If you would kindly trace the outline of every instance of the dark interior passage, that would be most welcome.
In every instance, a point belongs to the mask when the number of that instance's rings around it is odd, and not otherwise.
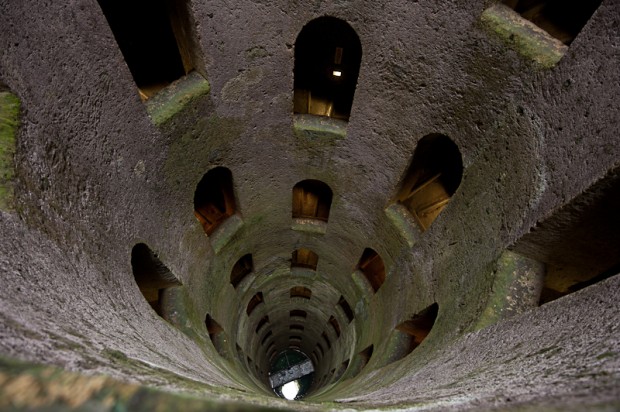
[[[176,7],[167,0],[136,0],[129,2],[124,2],[117,0],[98,0],[122,53],[143,98],[148,98],[168,84],[186,74],[170,19],[170,8]]]
[[[532,22],[563,43],[568,45],[572,42],[582,29],[602,2],[602,0],[504,0],[503,3],[512,8],[523,17]]]
[[[294,113],[311,114],[325,116],[348,120],[351,110],[361,62],[362,50],[360,41],[356,33],[347,22],[333,17],[324,16],[313,20],[304,27],[299,35],[295,44],[294,99]]]

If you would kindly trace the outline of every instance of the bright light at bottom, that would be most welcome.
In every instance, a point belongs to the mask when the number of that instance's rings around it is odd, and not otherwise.
[[[295,381],[293,381],[289,382],[282,386],[282,393],[285,398],[289,400],[294,400],[298,393],[300,388],[298,383],[296,379]]]
[[[334,70],[333,72],[333,76],[338,77],[339,77],[343,74],[341,73],[343,72],[339,71]]]

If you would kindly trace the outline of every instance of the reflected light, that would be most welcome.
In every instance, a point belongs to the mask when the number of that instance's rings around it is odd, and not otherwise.
[[[282,393],[285,398],[289,400],[294,400],[298,393],[300,388],[298,383],[296,379],[295,381],[293,381],[289,382],[282,386]]]
[[[340,71],[334,70],[333,72],[333,76],[337,77],[341,77],[342,76],[342,72]]]

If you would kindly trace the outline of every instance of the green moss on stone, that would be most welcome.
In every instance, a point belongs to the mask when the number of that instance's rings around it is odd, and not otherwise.
[[[16,95],[9,92],[0,92],[0,210],[9,211],[13,210],[13,182],[15,173],[14,160],[17,132],[19,125],[20,102]]]
[[[124,353],[117,350],[109,349],[103,349],[102,354],[112,360],[121,362],[125,363],[129,361],[129,359]]]
[[[159,126],[167,122],[186,107],[189,103],[198,98],[209,93],[210,89],[210,85],[206,79],[196,72],[192,72],[164,89],[155,96],[146,102],[147,111],[153,122]]]
[[[220,395],[215,393],[206,385],[196,386],[196,395],[182,394],[174,394],[143,386],[119,381],[103,375],[87,376],[62,370],[55,367],[38,365],[0,357],[0,410],[25,411],[39,410],[52,411],[94,410],[119,411],[254,411],[266,411],[289,410],[284,402],[265,401],[257,398],[241,402],[230,399],[235,392],[229,391]]]
[[[243,220],[240,215],[236,214],[229,218],[217,228],[215,232],[209,237],[211,241],[212,246],[217,254],[225,247],[244,225]]]
[[[497,261],[493,286],[486,307],[473,330],[478,330],[518,313],[521,313],[536,306],[545,272],[543,264],[510,251],[504,251]]]
[[[399,203],[395,203],[386,208],[385,211],[386,215],[402,236],[406,241],[409,247],[413,247],[416,243],[421,234],[420,230],[416,224],[415,220],[405,207]]]
[[[601,354],[596,357],[597,360],[602,360],[607,358],[614,357],[617,355],[615,352],[608,351]]]
[[[558,40],[552,37],[546,32],[531,22],[525,19],[508,7],[501,4],[497,4],[485,10],[481,16],[481,21],[486,28],[500,38],[507,46],[512,48],[525,57],[535,62],[544,68],[550,68],[555,66],[563,56],[568,47]]]

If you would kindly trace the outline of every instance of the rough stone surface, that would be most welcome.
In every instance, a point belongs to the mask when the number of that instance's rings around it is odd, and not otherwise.
[[[304,325],[302,348],[314,362],[318,384],[296,409],[519,410],[617,410],[620,397],[620,277],[613,277],[547,304],[495,319],[491,326],[476,330],[487,307],[493,306],[498,260],[505,250],[620,165],[620,32],[620,2],[605,0],[556,65],[548,69],[532,64],[496,37],[480,19],[490,1],[316,1],[190,2],[195,64],[205,80],[187,100],[183,99],[160,122],[149,117],[150,103],[141,102],[131,75],[96,0],[45,2],[30,0],[0,0],[0,81],[21,101],[21,111],[15,148],[14,213],[0,212],[0,354],[19,359],[210,398],[222,405],[235,401],[275,406],[290,405],[272,395],[267,375],[270,353],[288,345],[292,321]],[[363,50],[361,70],[346,134],[329,122],[298,122],[292,112],[295,38],[306,23],[325,14],[346,20],[360,37]],[[464,164],[462,183],[446,207],[425,233],[417,233],[387,212],[407,170],[418,140],[432,133],[444,133],[458,145]],[[193,214],[194,190],[205,173],[218,165],[231,169],[238,213],[223,235],[207,237]],[[141,294],[132,276],[131,249],[144,242],[184,285],[167,292],[165,320],[155,314]],[[435,325],[423,344],[402,360],[383,366],[384,352],[393,328],[436,301],[440,309]],[[315,231],[291,218],[292,187],[306,178],[328,183],[334,194],[328,222]],[[376,293],[369,292],[352,278],[365,247],[378,251],[386,266],[386,281]],[[304,247],[320,255],[315,275],[296,276],[290,269],[292,251]],[[336,370],[372,344],[374,354],[359,374],[345,373],[339,381],[328,378]],[[233,264],[251,252],[254,272],[237,290],[229,283]],[[204,326],[207,313],[225,330],[219,353]],[[297,285],[312,289],[312,299],[290,298],[289,290]],[[265,298],[249,317],[246,312],[248,301],[260,290]],[[336,305],[343,295],[355,313],[351,323]],[[305,310],[307,317],[292,319],[290,310]],[[256,325],[265,314],[270,320],[257,334]],[[339,332],[328,322],[332,315],[338,320]]]

